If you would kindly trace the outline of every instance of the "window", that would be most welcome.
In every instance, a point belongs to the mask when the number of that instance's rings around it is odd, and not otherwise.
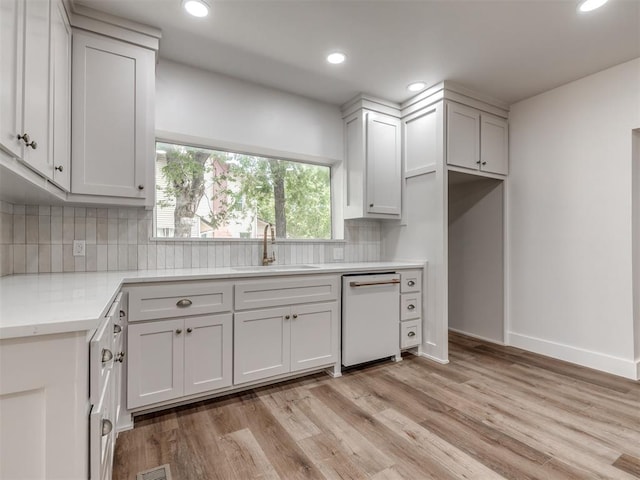
[[[295,161],[222,151],[162,142],[156,142],[156,184],[155,233],[156,237],[199,238],[261,238],[266,225],[273,224],[277,238],[304,239],[331,239],[331,167],[309,164]]]

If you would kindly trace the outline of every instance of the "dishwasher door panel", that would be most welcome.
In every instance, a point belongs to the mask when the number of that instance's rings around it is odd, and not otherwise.
[[[343,276],[342,331],[342,364],[348,366],[396,355],[399,351],[399,292],[400,276],[396,274],[376,274],[372,275]]]

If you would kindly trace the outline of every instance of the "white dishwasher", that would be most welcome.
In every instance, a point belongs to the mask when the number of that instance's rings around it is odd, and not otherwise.
[[[344,275],[342,289],[342,365],[349,366],[382,358],[400,355],[399,344],[399,295],[400,275],[395,273],[383,273],[379,274],[355,275]]]

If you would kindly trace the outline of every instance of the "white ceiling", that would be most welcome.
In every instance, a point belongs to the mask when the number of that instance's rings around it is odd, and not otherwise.
[[[405,89],[408,84],[419,79],[431,85],[448,79],[509,104],[573,80],[640,56],[640,0],[611,0],[602,9],[586,14],[576,12],[577,0],[439,0],[212,0],[213,14],[203,20],[190,17],[181,9],[181,0],[76,0],[75,3],[160,28],[164,34],[159,46],[161,57],[335,104],[341,104],[361,92],[400,102],[413,95]],[[347,63],[337,66],[329,65],[323,58],[335,48],[347,54]]]

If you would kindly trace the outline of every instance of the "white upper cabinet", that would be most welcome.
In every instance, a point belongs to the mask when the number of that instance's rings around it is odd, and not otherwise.
[[[508,175],[508,125],[505,119],[485,113],[473,108],[450,102],[447,106],[447,123],[446,143],[447,151],[446,156],[448,165],[502,175]]]
[[[443,130],[442,119],[442,101],[413,113],[403,119],[404,145],[403,143],[404,171],[405,177],[411,177],[434,171],[442,156],[442,134]]]
[[[81,194],[153,199],[153,186],[147,181],[147,174],[153,169],[154,147],[154,131],[153,104],[155,89],[155,52],[149,49],[103,36],[76,30],[74,34],[73,48],[72,141],[72,193]]]
[[[386,218],[395,219],[400,218],[401,210],[401,122],[397,117],[365,109],[359,109],[345,118],[346,151],[345,166],[345,218]]]
[[[52,140],[50,148],[50,164],[52,168],[52,180],[68,192],[70,185],[71,129],[71,29],[62,2],[56,2],[52,5],[51,18],[51,78],[52,108],[51,115],[50,136]]]

